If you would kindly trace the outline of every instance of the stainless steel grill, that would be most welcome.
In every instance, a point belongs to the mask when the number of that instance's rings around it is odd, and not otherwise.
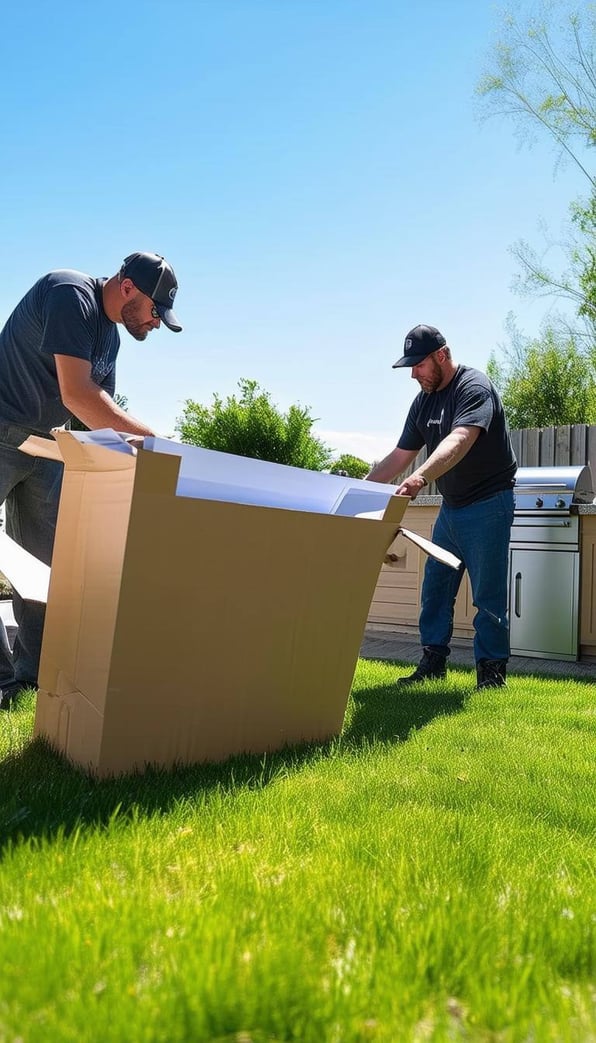
[[[515,489],[516,515],[528,512],[554,510],[558,513],[570,510],[571,506],[577,504],[591,504],[595,500],[591,472],[588,466],[554,467],[518,468]]]
[[[572,508],[579,504],[591,504],[596,500],[589,466],[519,468],[516,476],[514,520],[511,533],[510,568],[510,628],[512,653],[542,658],[577,659],[579,644],[579,591],[580,561],[579,518]]]

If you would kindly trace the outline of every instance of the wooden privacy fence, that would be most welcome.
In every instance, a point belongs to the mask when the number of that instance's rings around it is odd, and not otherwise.
[[[524,429],[511,432],[512,443],[519,466],[576,466],[590,464],[593,476],[596,477],[596,425],[592,426],[578,424],[536,429]]]
[[[596,425],[575,424],[543,428],[523,429],[511,431],[511,438],[518,465],[522,467],[553,466],[573,466],[590,465],[594,484],[596,484]],[[423,449],[405,473],[407,475],[413,472],[427,457],[426,449]],[[435,482],[431,482],[424,495],[433,495],[438,493]]]

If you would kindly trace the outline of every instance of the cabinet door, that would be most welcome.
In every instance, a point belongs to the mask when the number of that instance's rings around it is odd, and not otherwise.
[[[581,552],[580,611],[580,638],[582,654],[596,656],[596,516],[591,515],[581,517]]]
[[[571,551],[512,549],[510,561],[510,636],[512,653],[547,658],[577,659],[578,646],[579,553]]]
[[[420,549],[400,534],[388,550],[397,557],[394,565],[382,567],[369,612],[368,622],[393,626],[407,632],[417,632],[420,607],[420,589],[426,556]],[[404,521],[405,527],[427,538],[431,538],[433,524],[438,512],[438,506],[408,506]]]

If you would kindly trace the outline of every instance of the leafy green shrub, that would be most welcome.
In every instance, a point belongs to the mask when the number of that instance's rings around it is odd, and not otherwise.
[[[372,466],[362,459],[351,454],[342,454],[333,464],[330,470],[332,474],[339,474],[343,473],[350,477],[362,479],[368,474]]]
[[[12,588],[9,582],[4,575],[0,572],[0,599],[9,599],[12,595]]]
[[[191,399],[186,400],[183,416],[177,420],[176,429],[183,442],[218,451],[319,471],[329,466],[332,451],[311,432],[315,420],[308,409],[297,405],[291,405],[286,414],[282,414],[270,400],[270,396],[253,380],[241,379],[239,383],[240,393],[238,397],[233,395],[224,400],[214,393],[212,406],[205,406]]]

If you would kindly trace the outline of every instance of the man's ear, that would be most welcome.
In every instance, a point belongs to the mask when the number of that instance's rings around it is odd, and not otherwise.
[[[126,300],[130,299],[134,294],[136,288],[134,284],[130,278],[126,277],[121,279],[119,284],[120,288],[121,296]]]

